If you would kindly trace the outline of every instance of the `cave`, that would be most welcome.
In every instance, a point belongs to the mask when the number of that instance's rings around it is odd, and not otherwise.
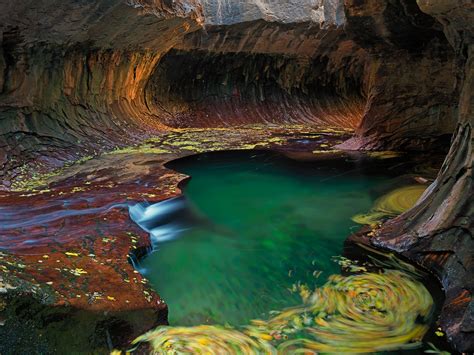
[[[0,2],[0,353],[213,353],[425,352],[474,353],[473,317],[474,255],[473,151],[474,15],[470,1],[424,0],[240,0],[60,0]]]
[[[346,77],[342,78],[332,77],[326,70],[328,63],[327,58],[314,60],[298,57],[293,57],[238,53],[218,54],[195,50],[185,52],[171,51],[162,59],[151,79],[148,89],[152,94],[154,99],[152,103],[166,113],[163,120],[170,127],[206,127],[235,126],[249,124],[305,123],[309,125],[323,124],[354,129],[360,125],[366,100],[360,83],[362,69],[358,68],[354,78]]]

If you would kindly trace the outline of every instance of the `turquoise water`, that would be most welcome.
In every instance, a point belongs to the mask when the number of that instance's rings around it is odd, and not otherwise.
[[[329,275],[340,272],[340,267],[332,260],[333,256],[341,255],[344,241],[350,233],[361,227],[351,221],[351,216],[368,211],[376,198],[385,193],[395,174],[389,172],[387,163],[369,163],[357,160],[298,162],[267,152],[227,152],[201,155],[173,162],[169,167],[193,177],[185,186],[184,192],[190,206],[185,213],[177,213],[170,225],[178,231],[170,238],[162,238],[154,244],[156,251],[141,261],[142,271],[169,306],[169,321],[171,325],[222,324],[243,325],[251,319],[266,317],[272,311],[302,303],[300,296],[290,290],[299,282],[314,286],[324,283]],[[180,215],[186,215],[187,222],[179,229]]]

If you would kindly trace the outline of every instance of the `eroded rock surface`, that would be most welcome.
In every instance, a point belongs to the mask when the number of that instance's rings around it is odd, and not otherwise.
[[[474,34],[472,25],[474,18],[472,5],[464,1],[419,1],[420,8],[443,24],[445,33],[456,54],[456,90],[459,94],[458,111],[456,115],[457,126],[450,150],[438,177],[414,208],[401,216],[388,222],[369,240],[357,237],[353,240],[372,244],[387,249],[394,250],[434,272],[441,282],[445,290],[446,298],[440,319],[442,327],[458,352],[470,352],[474,350],[474,330],[472,326],[474,303],[472,298],[474,283],[472,276],[474,272],[473,245],[474,229],[474,190],[472,165],[474,158],[473,149],[474,101],[473,94],[474,90],[473,43]]]
[[[0,4],[0,74],[2,85],[0,89],[0,157],[1,177],[7,172],[14,176],[23,163],[33,159],[39,159],[51,166],[81,155],[87,155],[96,150],[110,149],[119,144],[134,142],[148,132],[159,129],[162,125],[154,119],[143,94],[148,78],[162,55],[168,51],[185,33],[197,29],[201,20],[201,4],[191,1],[176,2],[148,1],[116,1],[78,2],[51,1],[41,2],[27,1]]]
[[[131,255],[141,256],[151,247],[149,237],[129,218],[128,207],[143,200],[155,202],[180,195],[179,182],[188,177],[163,167],[166,162],[181,157],[202,152],[238,149],[274,149],[281,150],[291,156],[340,155],[331,148],[351,135],[351,131],[323,128],[316,131],[300,126],[273,127],[252,126],[243,128],[176,130],[156,136],[140,145],[115,150],[107,154],[63,168],[38,180],[34,179],[14,186],[17,192],[0,193],[0,269],[2,277],[0,281],[0,301],[5,305],[0,311],[0,319],[8,326],[0,327],[0,337],[5,339],[16,338],[15,349],[34,351],[43,346],[45,352],[87,352],[91,349],[101,352],[126,346],[137,336],[154,327],[167,323],[167,309],[164,302],[133,267]],[[0,349],[1,353],[8,353],[14,345],[1,342]],[[21,330],[22,324],[28,324],[28,334]],[[74,340],[67,339],[68,334],[74,334]],[[295,141],[304,140],[304,145]]]

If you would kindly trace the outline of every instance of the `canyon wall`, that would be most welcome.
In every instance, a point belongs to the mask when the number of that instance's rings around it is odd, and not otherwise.
[[[370,86],[365,114],[357,133],[358,137],[351,142],[346,143],[347,148],[382,149],[408,149],[419,150],[436,148],[443,144],[443,139],[447,139],[454,130],[456,122],[457,98],[458,94],[455,79],[457,69],[453,52],[447,41],[440,25],[436,20],[422,12],[414,1],[407,0],[391,1],[346,1],[345,5],[347,21],[345,29],[359,45],[368,51],[373,61]]]
[[[186,36],[182,42],[163,58],[151,80],[150,92],[155,95],[155,102],[168,113],[167,124],[184,127],[189,126],[221,126],[248,123],[282,123],[327,124],[355,129],[360,123],[365,104],[365,96],[363,79],[368,57],[365,52],[348,39],[341,28],[322,29],[309,22],[291,24],[271,23],[262,20],[227,26],[208,26],[206,31],[198,31]]]
[[[396,251],[402,255],[432,271],[442,283],[446,296],[440,319],[441,327],[458,352],[472,352],[474,348],[474,331],[473,327],[474,313],[474,302],[472,296],[474,289],[474,261],[472,255],[474,248],[474,179],[472,167],[474,159],[473,147],[474,105],[474,28],[474,5],[467,1],[429,1],[418,1],[420,9],[436,18],[443,26],[444,32],[456,56],[456,92],[458,92],[458,108],[455,116],[457,125],[450,150],[437,178],[414,208],[406,213],[384,224],[375,237],[365,242],[383,248]],[[452,120],[451,115],[444,115],[441,119]]]
[[[316,6],[305,2],[297,10],[294,3],[262,2],[271,16],[264,16],[256,10],[254,2],[243,2],[238,5],[217,1],[207,1],[203,6],[206,17],[205,29],[188,34],[158,66],[150,87],[168,124],[177,126],[226,125],[247,122],[295,122],[339,125],[357,129],[357,136],[340,147],[347,149],[446,150],[456,125],[457,96],[456,75],[457,66],[454,53],[445,36],[439,22],[421,11],[414,1],[360,2],[322,1]],[[301,16],[301,8],[311,9],[306,16]],[[321,17],[314,16],[313,11],[323,11]],[[345,16],[340,15],[340,9],[345,10]],[[293,16],[290,24],[288,13]]]
[[[7,173],[14,177],[25,162],[33,161],[50,165],[60,165],[66,160],[132,142],[147,133],[162,127],[148,107],[143,93],[149,77],[161,56],[187,33],[198,28],[202,16],[200,4],[190,1],[175,2],[157,1],[82,1],[76,2],[51,0],[38,3],[34,1],[7,2],[0,4],[0,105],[0,182]],[[3,186],[8,187],[10,182],[6,179]]]
[[[23,0],[16,4],[2,4],[0,14],[0,121],[0,166],[4,189],[8,189],[11,180],[24,169],[24,164],[32,161],[49,166],[61,165],[68,160],[136,141],[168,126],[221,126],[254,123],[292,123],[337,125],[357,129],[357,137],[342,146],[351,149],[418,149],[445,148],[454,129],[458,90],[455,84],[456,61],[438,21],[422,12],[413,1],[352,1],[326,0],[297,2],[261,1],[232,2],[219,0],[170,2],[157,0],[127,1],[36,2]]]

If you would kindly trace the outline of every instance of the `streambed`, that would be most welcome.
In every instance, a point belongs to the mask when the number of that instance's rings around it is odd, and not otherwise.
[[[126,214],[125,205],[149,199],[158,201],[178,193],[173,187],[184,177],[175,171],[183,172],[193,177],[185,188],[187,197],[178,199],[179,217],[167,221],[168,232],[159,227],[154,241],[155,252],[141,262],[154,287],[170,306],[170,325],[222,324],[245,325],[252,318],[268,318],[269,311],[301,304],[301,298],[298,294],[298,284],[322,285],[331,273],[338,273],[340,268],[330,257],[342,254],[342,244],[352,227],[360,228],[350,220],[353,214],[367,213],[376,198],[397,187],[415,184],[411,169],[425,160],[412,163],[403,157],[383,160],[354,155],[333,159],[337,153],[323,151],[326,135],[316,141],[322,148],[312,147],[312,140],[302,139],[281,150],[284,154],[309,160],[304,162],[287,159],[275,153],[258,151],[212,153],[190,157],[167,164],[171,171],[161,166],[172,154],[153,147],[163,145],[162,141],[153,141],[145,146],[116,152],[73,166],[60,174],[63,181],[35,194],[18,194],[15,200],[6,195],[6,201],[13,205],[3,211],[22,211],[13,220],[4,214],[9,223],[21,223],[21,229],[15,225],[3,224],[8,237],[22,241],[25,235],[31,243],[9,243],[22,257],[18,261],[11,256],[3,260],[13,275],[36,275],[53,287],[58,285],[67,299],[77,305],[121,309],[140,309],[147,304],[165,306],[149,288],[148,283],[135,273],[123,256],[130,250],[147,246],[146,240]],[[347,224],[341,234],[326,235],[319,230],[326,221],[339,225],[331,216],[334,212],[333,199],[309,186],[314,184],[337,191],[328,181],[342,178],[347,175],[357,182],[352,189],[341,189],[341,194],[356,194],[362,203],[359,208],[346,210]],[[122,326],[129,321],[105,320],[100,324],[106,324],[113,344],[129,342],[144,331],[131,332]],[[76,345],[66,340],[64,347],[97,347],[87,343],[90,332],[102,345],[105,330],[88,327]],[[205,180],[196,190],[203,192],[198,200],[188,194],[203,168]],[[156,257],[174,255],[166,251],[175,248],[175,255],[154,269],[145,265]],[[200,247],[184,247],[190,252],[181,254],[180,243],[188,240],[187,235],[202,243]],[[151,312],[146,323],[142,317],[138,323],[145,331],[152,328],[150,323],[157,318]],[[41,334],[53,338],[52,323],[37,329]],[[187,152],[193,139],[172,136],[186,143]],[[185,303],[173,303],[174,297],[185,294]],[[245,213],[231,211],[235,203],[244,208]],[[325,208],[325,216],[314,211],[313,205]],[[66,283],[56,282],[59,278],[55,273],[65,274]],[[376,178],[374,184],[364,182],[365,175]],[[204,291],[195,282],[208,283]],[[20,217],[35,212],[35,219]],[[221,263],[215,254],[220,254],[227,263]],[[35,209],[24,208],[23,204],[34,204]],[[212,254],[208,243],[213,243],[216,253]],[[165,137],[170,147],[179,146]],[[41,217],[42,229],[34,224]],[[194,166],[195,171],[187,170],[186,165]],[[209,192],[223,200],[210,198]],[[166,278],[156,279],[151,272]],[[72,292],[65,292],[64,285],[71,288]],[[206,148],[199,145],[196,154]],[[341,210],[347,209],[349,204],[342,204]],[[231,287],[218,289],[228,283]],[[248,204],[253,199],[259,203]],[[45,206],[40,211],[35,206]],[[425,171],[416,173],[426,176]],[[202,255],[193,256],[195,251]]]

